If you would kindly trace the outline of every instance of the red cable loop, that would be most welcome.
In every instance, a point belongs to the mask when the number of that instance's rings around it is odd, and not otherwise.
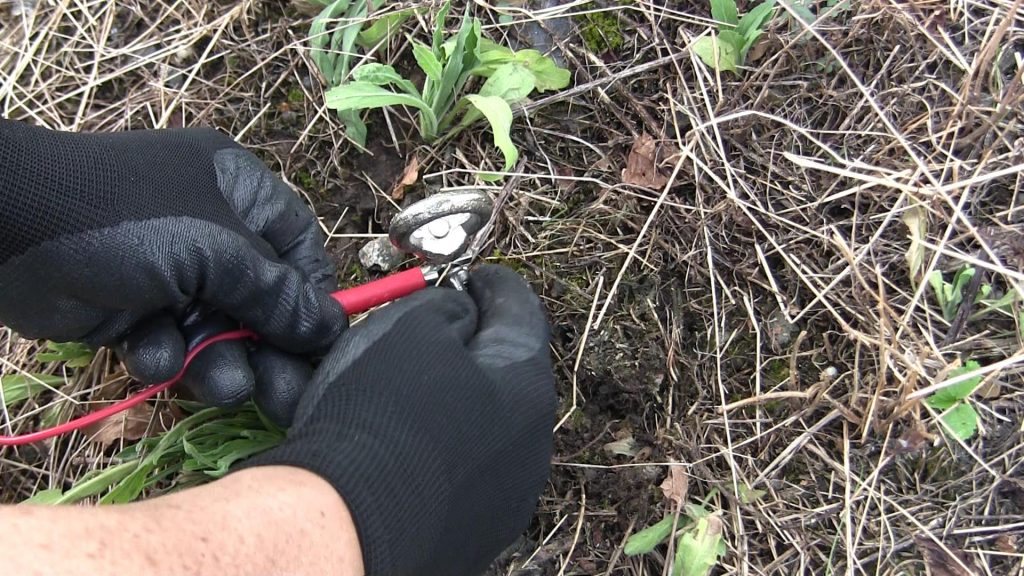
[[[235,330],[213,336],[201,342],[186,354],[183,366],[175,376],[165,382],[154,385],[133,395],[128,398],[59,425],[20,435],[8,435],[0,436],[0,446],[14,446],[36,442],[83,428],[141,403],[161,392],[169,388],[181,379],[192,360],[203,350],[209,346],[221,341],[248,338],[255,338],[256,334],[248,330]]]
[[[215,335],[201,342],[187,353],[181,370],[169,380],[149,387],[123,400],[59,425],[20,435],[0,435],[0,447],[29,444],[81,429],[141,403],[169,388],[180,380],[195,357],[210,345],[227,340],[258,339],[257,333],[246,329],[240,329]],[[421,269],[415,268],[349,289],[330,294],[342,307],[347,315],[358,314],[426,287],[427,283]]]

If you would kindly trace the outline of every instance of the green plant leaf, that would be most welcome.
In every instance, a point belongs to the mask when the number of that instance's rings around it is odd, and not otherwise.
[[[997,299],[992,299],[988,297],[976,299],[976,303],[980,305],[981,309],[970,316],[972,320],[990,312],[999,311],[1007,313],[1011,313],[1016,302],[1021,299],[1020,293],[1013,289],[1007,292]],[[991,286],[986,284],[982,288],[988,287],[991,294]]]
[[[992,292],[992,286],[989,284],[982,284],[979,289],[978,293],[976,295],[975,299],[975,303],[979,302],[990,297]]]
[[[962,441],[968,440],[976,434],[978,423],[978,415],[972,405],[966,402],[962,402],[942,414],[941,419],[947,430]]]
[[[95,352],[84,344],[76,342],[64,342],[62,343],[47,341],[45,351],[39,352],[35,357],[42,362],[65,362],[68,367],[76,368],[85,367],[89,365],[94,357]]]
[[[65,492],[59,489],[47,489],[38,492],[20,503],[25,504],[52,505],[72,504],[99,493],[120,481],[134,469],[135,462],[126,462],[109,468],[91,471],[77,481],[74,487]]]
[[[535,89],[535,78],[533,73],[525,67],[515,62],[500,66],[478,91],[479,96],[498,96],[510,104],[516,103],[526,98]]]
[[[938,410],[946,410],[958,402],[967,398],[971,393],[982,381],[982,376],[979,375],[941,389],[924,400],[931,407]],[[981,367],[977,361],[969,360],[962,366],[950,372],[948,377],[951,379],[980,369]]]
[[[349,71],[349,67],[356,48],[358,35],[368,13],[367,0],[340,0],[329,5],[314,19],[310,29],[311,56],[330,87],[337,86],[344,81]]]
[[[763,31],[774,10],[774,0],[766,0],[749,11],[739,20],[735,32],[744,38],[746,50],[750,46]]]
[[[345,81],[353,57],[356,53],[358,35],[368,14],[368,8],[366,0],[355,0],[346,12],[345,16],[348,23],[341,27],[332,37],[332,51],[339,54],[338,59],[341,66],[337,66],[331,81],[331,86],[337,86]]]
[[[54,488],[38,491],[29,498],[19,503],[22,504],[53,505],[58,504],[64,493],[60,489]]]
[[[943,286],[944,284],[944,279],[940,270],[933,270],[928,277],[928,281],[936,296],[936,299],[939,300],[941,306],[944,294]]]
[[[957,299],[958,304],[962,299],[962,294],[967,285],[976,273],[976,270],[970,266],[965,266],[955,273],[952,290]]]
[[[430,112],[429,106],[418,97],[407,94],[393,92],[370,82],[352,82],[333,88],[325,93],[325,99],[328,107],[338,110],[354,110],[378,108],[395,105],[406,105]]]
[[[402,10],[385,15],[376,19],[372,25],[360,31],[357,35],[357,43],[365,50],[370,51],[379,45],[388,38],[392,36],[411,15],[412,10]]]
[[[540,92],[563,89],[571,82],[572,75],[569,70],[559,67],[554,60],[533,49],[526,49],[515,52],[482,37],[479,46],[479,65],[473,70],[473,74],[487,78],[493,75],[497,69],[504,65],[514,62],[526,67],[535,77],[535,89]]]
[[[718,33],[718,38],[721,43],[730,45],[739,54],[743,47],[743,37],[732,30],[724,30]],[[742,58],[736,58],[736,65],[744,64]]]
[[[442,75],[442,65],[430,48],[418,42],[413,41],[413,54],[420,68],[426,75],[429,80],[433,82],[440,82]]]
[[[518,53],[509,48],[482,36],[478,45],[478,52],[480,63],[477,74],[484,76],[489,76],[493,71],[495,67],[512,61]],[[483,71],[489,68],[489,71],[485,73]]]
[[[7,408],[25,400],[45,390],[49,387],[56,387],[64,384],[64,378],[59,376],[44,374],[9,374],[0,376],[0,389],[3,395],[4,404]]]
[[[100,493],[106,490],[131,474],[136,468],[137,462],[125,462],[115,466],[101,470],[95,476],[91,476],[88,480],[77,482],[71,489],[67,490],[56,504],[71,504]]]
[[[358,110],[340,110],[336,113],[345,127],[345,133],[350,139],[361,147],[365,147],[367,136],[367,127],[361,118]]]
[[[435,96],[429,103],[438,118],[443,118],[441,129],[446,128],[451,119],[448,113],[455,104],[471,72],[478,64],[476,52],[479,39],[481,26],[479,20],[469,18],[468,6],[460,29],[455,38],[455,43],[444,64],[441,81]]]
[[[691,520],[695,521],[710,516],[711,512],[707,510],[707,508],[701,504],[695,503],[688,503],[683,506],[683,511]]]
[[[136,466],[128,476],[118,483],[105,495],[100,500],[100,504],[121,504],[131,502],[139,498],[146,485],[147,478],[156,468],[156,462],[147,458],[141,462],[131,462]]]
[[[354,82],[367,82],[378,86],[393,85],[399,88],[409,95],[420,98],[419,92],[413,84],[408,80],[402,77],[392,66],[378,63],[368,63],[359,66],[353,70],[352,75]]]
[[[47,407],[40,416],[38,424],[39,428],[49,428],[55,426],[61,422],[62,415],[68,405],[64,403],[54,403]]]
[[[714,36],[705,36],[698,39],[693,43],[692,48],[699,58],[707,65],[719,71],[731,71],[735,72],[739,56],[739,51],[731,43],[722,41]]]
[[[799,18],[808,24],[812,24],[816,19],[816,15],[808,6],[812,0],[793,0],[788,2],[788,6],[793,10]],[[795,30],[801,30],[803,29],[797,26]]]
[[[758,489],[753,489],[745,483],[741,483],[739,486],[739,491],[738,495],[741,502],[745,504],[750,504],[757,501],[768,493],[764,490]]]
[[[447,0],[439,10],[435,18],[435,28],[433,32],[432,43],[432,48],[435,55],[440,55],[442,51],[443,38],[445,27],[445,21],[449,13],[451,6],[451,0]]]
[[[281,434],[255,430],[243,430],[240,438],[225,441],[223,440],[239,434],[237,430],[227,429],[212,437],[213,442],[194,442],[183,441],[185,452],[190,458],[184,461],[183,470],[201,472],[211,477],[218,478],[226,475],[232,464],[273,447],[281,443]]]
[[[740,61],[743,62],[750,49],[765,30],[765,26],[773,13],[774,7],[774,0],[767,0],[756,7],[741,19],[740,23],[737,28],[737,32],[742,36],[744,40],[740,52]]]
[[[518,151],[511,139],[510,134],[513,116],[510,106],[505,100],[498,96],[467,95],[466,99],[481,113],[486,117],[491,126],[495,146],[501,150],[505,158],[504,171],[512,170],[518,158]]]
[[[657,523],[646,528],[630,536],[625,545],[624,551],[627,556],[632,556],[649,553],[657,546],[668,538],[671,533],[674,520],[674,516],[668,516]]]
[[[728,29],[738,24],[738,16],[736,4],[734,0],[710,0],[712,18],[720,24],[720,29]],[[727,25],[723,28],[722,24]]]
[[[535,77],[534,83],[537,91],[541,92],[564,89],[571,81],[572,76],[569,70],[559,67],[552,58],[545,56],[536,50],[526,49],[515,53],[514,60],[527,68]]]
[[[933,270],[929,275],[927,280],[933,291],[943,317],[948,321],[952,320],[952,316],[955,315],[956,307],[951,305],[949,298],[951,294],[951,288],[945,281],[942,272],[938,270]]]
[[[693,527],[682,534],[677,542],[677,545],[672,576],[707,576],[717,563],[720,556],[725,554],[726,548],[722,535],[722,521],[716,516],[712,515],[697,520]]]
[[[312,59],[327,81],[331,82],[333,78],[338,56],[327,48],[332,42],[333,33],[327,30],[328,25],[333,23],[342,14],[347,10],[350,4],[350,0],[337,0],[333,2],[326,3],[325,8],[314,18],[309,31],[309,41],[312,48],[310,54]]]

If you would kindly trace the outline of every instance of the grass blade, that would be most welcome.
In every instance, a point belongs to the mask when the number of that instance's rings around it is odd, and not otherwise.
[[[762,32],[766,24],[770,18],[774,9],[774,0],[766,0],[752,9],[740,19],[735,31],[745,39],[745,50],[748,49]]]
[[[64,377],[44,374],[29,374],[13,374],[0,376],[0,391],[3,397],[4,406],[9,407],[51,387],[56,387],[64,384]]]

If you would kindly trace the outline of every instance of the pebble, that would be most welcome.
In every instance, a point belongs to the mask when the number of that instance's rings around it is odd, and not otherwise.
[[[361,263],[366,270],[376,269],[384,272],[388,272],[395,268],[405,260],[405,255],[399,250],[393,246],[387,237],[380,237],[372,240],[362,247],[359,252],[359,258]]]

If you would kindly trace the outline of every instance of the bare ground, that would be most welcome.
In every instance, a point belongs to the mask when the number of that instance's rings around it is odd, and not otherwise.
[[[485,254],[522,272],[541,294],[552,320],[560,398],[554,470],[532,530],[496,571],[511,574],[662,574],[668,569],[665,548],[638,559],[622,554],[627,536],[673,511],[658,488],[672,464],[685,468],[690,496],[722,515],[728,547],[716,574],[926,574],[1024,574],[1019,538],[1024,531],[1021,300],[1007,310],[946,320],[925,278],[933,269],[951,273],[970,263],[996,295],[1022,290],[1024,255],[1021,197],[1024,19],[1019,0],[870,2],[808,4],[819,17],[809,26],[783,5],[740,74],[716,74],[693,56],[687,45],[712,26],[705,3],[589,2],[564,5],[574,32],[562,42],[576,88],[534,101],[521,112],[514,137],[526,159]],[[324,100],[304,43],[310,12],[288,2],[185,2],[45,2],[27,19],[6,12],[0,34],[0,102],[3,114],[60,129],[117,130],[190,125],[216,125],[256,152],[311,202],[331,236],[328,247],[346,284],[366,278],[353,256],[368,234],[380,234],[397,207],[387,195],[408,158],[417,153],[425,169],[409,200],[439,188],[475,185],[474,172],[498,163],[482,128],[435,149],[418,143],[409,118],[399,110],[371,116],[372,156],[353,149]],[[87,472],[110,465],[112,451],[80,435],[49,444],[0,451],[2,501],[19,501],[42,489],[68,486]],[[49,373],[67,377],[61,391],[81,403],[125,382],[124,374],[105,351],[83,370],[38,361],[39,344],[1,331],[2,374]],[[986,386],[972,397],[982,423],[978,437],[960,443],[941,433],[936,412],[919,401],[967,359],[987,367]],[[80,408],[47,393],[4,416],[5,429],[30,429],[53,401],[64,419]],[[644,186],[623,182],[633,144],[648,137],[660,167]],[[586,14],[612,16],[604,43],[577,36]],[[495,40],[516,32],[482,5],[475,6]],[[382,58],[408,61],[408,46],[397,39]],[[158,434],[174,411],[160,407],[148,430]],[[545,26],[557,23],[549,11],[533,13]],[[408,32],[425,35],[427,15]]]

